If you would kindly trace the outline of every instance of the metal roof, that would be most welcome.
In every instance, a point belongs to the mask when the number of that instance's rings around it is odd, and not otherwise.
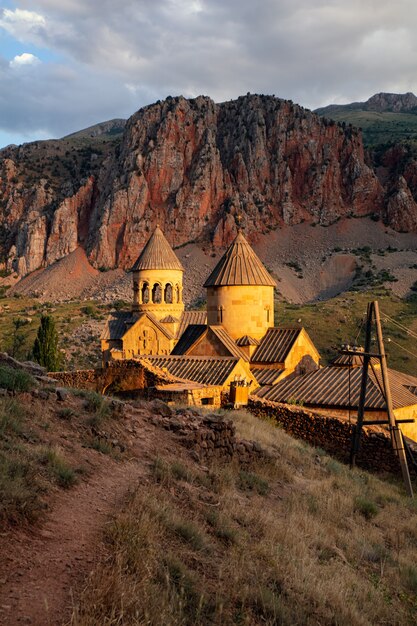
[[[265,399],[278,402],[297,402],[309,406],[352,408],[357,408],[359,403],[362,368],[337,367],[331,365],[310,373],[281,381],[269,388],[264,387],[256,393]],[[403,375],[399,372],[389,369],[389,378],[394,409],[417,404],[417,397],[408,390],[404,383]],[[382,371],[370,368],[366,393],[366,409],[385,410],[386,406],[381,390],[382,386]]]
[[[284,362],[302,329],[300,328],[292,328],[272,327],[274,328],[269,328],[252,356],[251,361],[255,363],[280,363]]]
[[[255,346],[259,345],[260,341],[247,335],[241,337],[236,340],[236,344],[241,347],[246,346]]]
[[[184,268],[172,249],[159,226],[157,226],[154,232],[146,244],[131,270],[133,271],[159,269],[183,270]]]
[[[178,355],[182,355],[186,353],[191,347],[207,330],[207,326],[204,324],[189,324],[172,351],[171,354]]]
[[[223,255],[206,281],[203,287],[210,287],[238,285],[253,285],[276,286],[276,282],[271,276],[241,232],[238,235]]]
[[[270,368],[258,368],[254,367],[256,368],[251,368],[251,372],[260,386],[269,386],[269,387],[277,382],[279,378],[281,378],[285,371],[285,370],[274,369]]]
[[[177,337],[180,338],[187,327],[191,324],[207,324],[207,310],[188,310],[183,312],[177,334]]]
[[[169,355],[167,356],[145,356],[146,360],[157,367],[168,371],[172,375],[178,378],[188,380],[206,385],[223,385],[227,379],[231,374],[239,361],[239,359],[234,357],[212,357],[177,355]]]

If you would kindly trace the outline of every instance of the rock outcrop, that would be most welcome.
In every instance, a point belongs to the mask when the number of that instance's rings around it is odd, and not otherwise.
[[[327,225],[346,216],[379,215],[400,230],[417,228],[410,206],[413,201],[413,190],[400,189],[396,199],[391,188],[388,202],[382,184],[366,161],[360,131],[326,120],[294,103],[269,96],[249,95],[217,105],[208,96],[192,99],[170,98],[140,110],[128,120],[121,140],[115,140],[104,149],[85,145],[73,156],[70,141],[64,153],[59,142],[39,142],[16,148],[10,147],[0,152],[0,248],[8,268],[21,276],[51,263],[83,245],[93,265],[100,268],[129,267],[158,222],[172,243],[178,245],[195,240],[210,240],[216,245],[226,245],[236,233],[238,223],[242,221],[249,239],[285,224],[293,225],[304,221]],[[31,168],[29,177],[27,166],[48,147],[50,156]],[[53,158],[50,153],[54,150],[61,153]]]

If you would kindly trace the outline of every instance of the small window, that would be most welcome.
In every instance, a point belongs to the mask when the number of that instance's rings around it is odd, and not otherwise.
[[[212,397],[204,397],[206,398],[201,398],[201,404],[204,405],[214,405],[214,398]]]

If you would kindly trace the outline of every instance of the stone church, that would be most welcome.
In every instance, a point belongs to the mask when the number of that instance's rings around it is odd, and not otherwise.
[[[234,376],[246,380],[251,389],[267,384],[273,384],[287,376],[306,373],[318,369],[319,354],[304,328],[274,327],[274,290],[276,282],[263,265],[241,232],[227,249],[204,284],[207,291],[207,311],[185,310],[183,299],[183,267],[165,237],[161,229],[157,227],[145,246],[132,269],[133,281],[133,299],[131,311],[112,312],[107,321],[101,339],[103,362],[108,363],[116,360],[144,358],[183,380],[197,381],[203,384],[220,384],[224,388]],[[216,379],[216,374],[222,369],[228,372],[226,379]]]

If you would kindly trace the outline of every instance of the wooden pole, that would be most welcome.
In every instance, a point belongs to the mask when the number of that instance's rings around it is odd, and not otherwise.
[[[389,381],[386,355],[384,346],[378,301],[373,301],[373,307],[374,311],[378,345],[380,356],[381,370],[386,402],[386,408],[388,417],[389,425],[393,447],[399,459],[404,483],[407,495],[413,498],[413,490],[410,477],[404,446],[402,433],[396,421],[393,409],[391,393]]]
[[[360,443],[365,411],[366,392],[368,377],[368,371],[370,359],[369,353],[370,353],[373,310],[373,302],[368,303],[367,312],[366,330],[365,347],[363,361],[363,366],[361,384],[357,421],[353,432],[350,456],[350,467],[353,468],[356,464],[356,458],[360,447]]]

